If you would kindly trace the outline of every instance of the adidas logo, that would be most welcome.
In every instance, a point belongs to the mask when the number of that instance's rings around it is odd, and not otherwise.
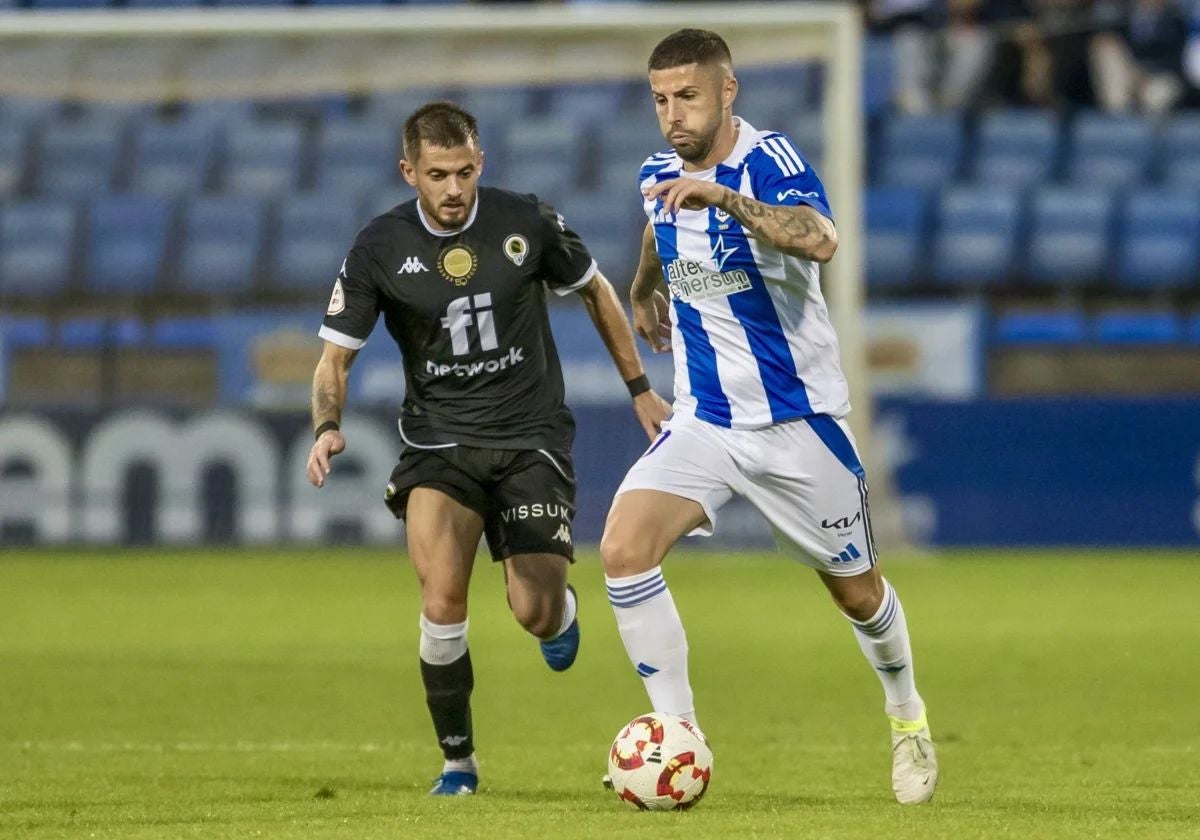
[[[565,523],[559,526],[558,530],[554,536],[554,539],[561,541],[568,545],[572,545],[572,540],[569,528]]]
[[[408,274],[428,271],[427,268],[420,259],[414,256],[408,256],[396,274]]]

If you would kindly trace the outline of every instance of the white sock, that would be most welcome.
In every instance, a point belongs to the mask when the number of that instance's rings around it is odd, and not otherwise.
[[[473,752],[469,757],[462,759],[444,760],[443,773],[448,772],[466,772],[478,775],[478,765],[475,754]]]
[[[566,631],[575,619],[577,614],[577,599],[574,592],[570,589],[565,590],[565,596],[563,616],[560,625],[554,635],[549,638],[556,638]]]
[[[434,624],[422,614],[419,621],[421,632],[419,647],[419,656],[423,661],[432,665],[447,665],[460,659],[467,652],[467,634],[468,622],[446,625]]]
[[[616,616],[617,626],[628,654],[638,674],[642,677],[654,711],[682,716],[696,724],[693,695],[688,678],[688,648],[684,628],[672,597],[662,576],[660,566],[644,573],[620,578],[606,577],[608,595]]]
[[[908,720],[918,720],[922,706],[916,691],[911,649],[904,612],[899,599],[890,583],[884,579],[884,598],[878,610],[871,618],[864,621],[850,620],[860,647],[880,679],[885,693],[889,714]]]

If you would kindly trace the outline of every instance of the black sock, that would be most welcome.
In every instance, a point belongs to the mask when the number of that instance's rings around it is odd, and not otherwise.
[[[440,747],[447,760],[468,758],[474,752],[470,697],[473,687],[473,673],[469,650],[460,657],[447,665],[434,665],[420,660],[421,673],[426,692],[427,701]]]

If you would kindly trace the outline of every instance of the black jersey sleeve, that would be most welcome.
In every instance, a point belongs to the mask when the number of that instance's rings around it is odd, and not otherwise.
[[[380,311],[379,286],[375,277],[377,267],[366,248],[357,244],[351,250],[342,265],[337,277],[319,336],[324,339],[340,346],[355,350],[363,346],[375,326]]]
[[[562,216],[549,204],[542,202],[539,206],[543,239],[542,258],[542,267],[546,285],[558,295],[566,295],[578,290],[588,283],[597,272],[597,265],[578,234],[568,226]]]

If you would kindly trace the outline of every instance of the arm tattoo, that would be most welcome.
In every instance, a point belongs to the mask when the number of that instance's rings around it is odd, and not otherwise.
[[[314,428],[327,421],[341,422],[343,399],[337,384],[322,380],[318,368],[318,375],[314,383],[312,395],[312,421]]]
[[[737,218],[748,231],[786,253],[821,262],[829,261],[836,247],[836,238],[832,224],[810,207],[769,205],[729,190],[730,196],[722,205],[725,210]]]

